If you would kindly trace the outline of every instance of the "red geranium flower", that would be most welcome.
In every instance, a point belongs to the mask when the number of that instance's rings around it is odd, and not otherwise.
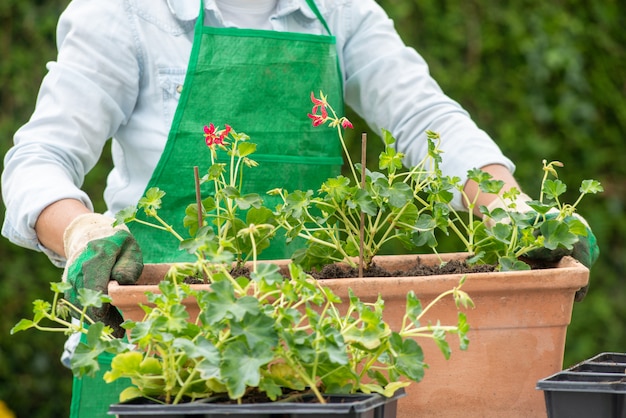
[[[325,107],[321,107],[321,113],[320,115],[308,113],[308,117],[311,118],[315,127],[319,126],[326,122],[328,115]]]
[[[317,127],[326,122],[328,118],[328,113],[326,108],[328,104],[323,94],[321,94],[321,99],[317,99],[311,91],[311,100],[314,105],[311,112],[308,116],[313,122],[313,126]],[[319,110],[320,114],[317,114]]]
[[[204,126],[205,142],[208,147],[210,147],[215,144],[219,145],[223,145],[223,141],[226,136],[230,133],[231,129],[230,125],[225,125],[225,130],[217,131],[213,123],[208,126]]]

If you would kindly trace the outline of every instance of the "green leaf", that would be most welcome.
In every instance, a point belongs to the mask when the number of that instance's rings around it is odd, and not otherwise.
[[[248,142],[242,142],[237,145],[237,154],[235,154],[239,157],[244,157],[249,155],[255,152],[257,147],[258,146],[254,143]]]
[[[543,203],[539,201],[533,200],[527,202],[528,205],[535,211],[540,214],[544,215],[548,213],[555,205],[553,204],[549,204]]]
[[[239,198],[235,199],[237,205],[240,210],[247,210],[252,207],[256,208],[260,208],[262,206],[263,202],[259,194],[255,193],[251,193],[244,195]]]
[[[45,318],[48,313],[51,312],[52,306],[49,302],[44,301],[40,299],[36,299],[33,303],[34,322],[38,323],[40,321]]]
[[[71,359],[71,367],[75,376],[84,376],[82,375],[94,376],[96,372],[100,369],[98,358],[99,355],[106,351],[108,345],[100,339],[106,326],[102,323],[98,322],[90,326],[87,334],[86,343],[81,342],[77,347]]]
[[[396,370],[401,374],[416,382],[418,382],[422,380],[424,376],[424,370],[425,366],[423,362],[423,353],[422,349],[416,341],[411,338],[403,339],[399,334],[394,332],[389,339],[393,352],[395,353],[394,360]]]
[[[393,183],[389,189],[389,204],[394,207],[401,208],[410,203],[413,199],[413,191],[411,187],[405,183]]]
[[[430,231],[417,232],[412,235],[412,243],[417,246],[427,246],[431,248],[435,248],[438,244],[435,234],[433,230],[428,230]]]
[[[560,246],[570,250],[572,249],[574,244],[578,241],[578,236],[570,231],[568,225],[564,222],[553,220],[546,220],[540,227],[541,234],[544,236],[544,246],[551,250],[555,250]]]
[[[311,190],[305,192],[301,191],[298,191],[288,194],[285,199],[285,205],[282,210],[285,214],[294,218],[298,219],[302,218],[306,208],[310,205],[310,199],[313,193]]]
[[[144,396],[144,395],[138,388],[134,386],[131,386],[126,388],[120,393],[119,400],[120,402],[124,402],[137,398]]]
[[[578,236],[588,236],[588,229],[586,225],[578,218],[574,216],[567,217],[565,220],[569,228],[570,232]]]
[[[467,335],[470,330],[470,325],[468,324],[466,315],[462,312],[458,312],[458,320],[457,325],[460,347],[461,350],[467,350],[469,345],[469,339]],[[473,307],[473,301],[472,304]]]
[[[143,360],[143,354],[137,351],[129,351],[129,352],[117,354],[111,361],[111,370],[106,372],[104,375],[105,382],[110,383],[120,378],[132,376],[140,374],[140,366]]]
[[[207,176],[203,177],[202,182],[219,180],[226,170],[226,165],[223,163],[215,163],[210,166],[207,171]]]
[[[137,207],[133,206],[129,206],[119,211],[115,214],[115,221],[113,226],[115,226],[132,222],[136,217]]]
[[[258,263],[255,271],[251,272],[250,277],[253,280],[258,283],[262,281],[266,284],[271,286],[271,285],[283,282],[283,277],[281,273],[280,269],[276,264],[270,263]]]
[[[283,393],[282,386],[274,380],[272,376],[262,375],[261,379],[259,383],[259,390],[265,393],[270,400],[274,401],[281,397]]]
[[[599,193],[604,191],[604,190],[600,182],[596,180],[583,180],[581,184],[580,191],[581,193],[586,194],[594,194]]]
[[[195,202],[187,206],[185,210],[185,215],[183,219],[183,223],[184,227],[188,229],[190,236],[194,236],[197,234],[199,225],[198,222],[198,206]],[[205,218],[207,213],[209,213],[215,209],[215,202],[213,197],[208,197],[202,201],[202,211],[203,219]]]
[[[187,337],[182,337],[176,338],[173,342],[172,347],[185,353],[186,356],[193,359],[200,358],[215,359],[219,359],[219,352],[215,345],[200,335],[197,339],[191,340]]]
[[[378,212],[378,207],[369,194],[366,190],[358,189],[354,198],[357,205],[360,210],[368,215],[372,216],[376,216]]]
[[[442,151],[437,147],[441,139],[440,135],[436,132],[429,130],[426,131],[428,146],[428,154],[433,160],[435,164],[435,171],[437,170],[442,161],[441,155]]]
[[[181,304],[174,304],[166,307],[164,315],[158,319],[161,330],[162,331],[173,333],[179,333],[184,331],[187,329],[189,318],[189,314],[187,311],[185,306]]]
[[[437,245],[437,240],[434,231],[437,226],[437,222],[431,215],[427,214],[421,214],[416,222],[414,226],[419,231],[412,234],[412,241],[415,245],[420,246],[426,245],[433,248]]]
[[[476,168],[473,169],[469,170],[468,170],[467,174],[468,178],[468,180],[472,180],[478,184],[485,182],[491,179],[492,177],[490,174],[480,169]]]
[[[272,223],[271,220],[273,220],[273,214],[271,210],[265,207],[251,207],[246,214],[246,224],[250,225],[251,224],[259,225],[268,223]]]
[[[275,322],[274,319],[263,314],[258,313],[254,315],[246,314],[241,321],[235,321],[231,322],[231,332],[233,336],[241,336],[245,338],[249,346],[263,345],[269,347],[274,347],[278,342],[278,336],[274,327]]]
[[[342,336],[339,330],[330,325],[326,325],[320,328],[316,327],[315,331],[318,333],[317,344],[317,349],[320,354],[322,359],[326,360],[330,363],[329,368],[335,368],[339,365],[347,365],[349,361],[348,354],[346,351],[346,345]]]
[[[406,299],[406,314],[408,318],[416,327],[420,326],[418,319],[422,312],[422,305],[420,300],[418,299],[413,290],[408,292]]]
[[[35,326],[37,324],[31,320],[23,319],[22,319],[10,330],[10,334],[12,335],[20,331],[23,331],[31,328]]]
[[[532,268],[528,264],[512,256],[506,256],[504,257],[500,257],[498,261],[499,265],[499,271],[518,271],[529,270]]]
[[[360,318],[362,322],[359,326],[353,326],[347,329],[343,334],[344,340],[348,343],[356,344],[366,350],[375,350],[381,345],[384,338],[390,335],[391,331],[386,323],[383,322],[379,316],[369,309],[363,309],[360,313]]]
[[[220,367],[221,375],[226,385],[230,399],[240,399],[246,392],[246,387],[258,387],[261,377],[260,368],[266,365],[274,358],[271,349],[265,345],[249,347],[241,341],[234,341],[225,348],[223,361]]]
[[[400,213],[401,214],[397,217],[397,221],[404,223],[408,225],[412,225],[416,223],[418,218],[419,214],[418,210],[415,204],[410,203],[401,208],[395,208],[393,211],[395,217]]]
[[[61,294],[69,290],[73,287],[71,283],[67,282],[53,282],[55,283],[50,283],[50,288],[54,293],[58,293]]]
[[[303,382],[292,367],[284,363],[276,363],[271,365],[268,369],[268,376],[266,377],[271,377],[271,381],[275,384],[288,388],[295,390],[304,390],[306,387],[305,383]]]
[[[390,146],[386,146],[385,150],[379,155],[379,168],[382,170],[387,170],[391,175],[403,167],[402,161],[403,157],[403,153],[398,153],[394,148]]]
[[[513,231],[513,227],[509,224],[501,223],[496,223],[491,229],[491,233],[497,240],[507,244],[510,243],[511,237]]]
[[[449,345],[446,339],[446,333],[444,329],[439,328],[440,324],[439,321],[432,331],[432,336],[434,341],[444,356],[447,361],[450,358],[451,350]]]
[[[545,181],[542,189],[543,193],[549,198],[553,200],[557,200],[559,196],[566,192],[567,186],[560,180],[556,179],[556,180],[549,179]]]
[[[339,176],[335,178],[330,178],[323,183],[320,190],[325,193],[333,200],[337,202],[345,201],[350,193],[350,189],[349,187],[350,181],[347,177]]]
[[[314,268],[320,268],[336,259],[338,254],[336,249],[319,243],[308,244],[308,247],[296,250],[292,255],[292,260],[307,270]]]
[[[155,217],[156,213],[161,207],[162,203],[162,199],[166,194],[165,192],[156,187],[152,187],[146,191],[145,196],[140,199],[138,203],[138,208],[143,209],[147,216]]]
[[[221,357],[219,357],[219,353],[217,358],[204,358],[198,363],[196,367],[199,372],[201,377],[206,381],[211,379],[220,378],[221,374],[220,369]]]
[[[500,180],[484,180],[479,183],[479,187],[481,191],[485,193],[498,194],[504,185],[504,182]]]
[[[431,202],[438,202],[447,204],[451,202],[453,198],[453,194],[450,190],[452,185],[445,183],[441,182],[439,183],[430,183],[425,189],[428,194],[428,200]]]
[[[232,318],[239,321],[248,313],[253,316],[259,314],[259,302],[256,298],[249,296],[245,296],[239,299],[235,297],[233,285],[227,280],[212,283],[211,288],[212,292],[204,292],[198,297],[198,301],[203,311],[200,316],[204,324],[214,324],[219,322],[224,319],[228,319]]]
[[[382,131],[382,138],[386,146],[389,146],[396,142],[396,141],[391,132],[386,129],[383,128]]]
[[[103,296],[102,292],[86,288],[82,288],[78,290],[78,300],[80,304],[84,307],[93,307],[98,308],[102,307],[103,303],[102,296]]]
[[[216,252],[220,250],[218,241],[213,228],[210,226],[206,225],[195,231],[195,236],[192,238],[186,239],[180,242],[179,249],[184,250],[191,254],[198,252],[196,251],[211,252]],[[194,229],[194,226],[190,224],[190,235]],[[197,228],[197,219],[195,225]]]
[[[236,199],[240,197],[241,195],[240,191],[235,187],[231,186],[223,186],[218,193],[220,194],[227,199],[235,200]]]

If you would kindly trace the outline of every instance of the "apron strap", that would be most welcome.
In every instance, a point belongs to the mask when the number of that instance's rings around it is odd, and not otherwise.
[[[307,3],[317,17],[321,22],[325,28],[328,34],[329,35],[333,35],[332,34],[325,20],[318,9],[314,1],[315,0],[306,0]]]

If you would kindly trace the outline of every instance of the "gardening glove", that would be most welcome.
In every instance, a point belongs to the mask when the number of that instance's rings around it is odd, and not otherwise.
[[[83,288],[100,291],[106,295],[109,280],[115,280],[122,285],[133,284],[138,280],[143,268],[142,256],[139,246],[125,225],[112,226],[115,220],[100,214],[89,213],[81,215],[72,221],[65,231],[63,238],[67,261],[62,280],[71,284],[72,288],[65,293],[65,299],[69,302],[82,309],[78,297],[78,291]],[[114,335],[119,338],[125,334],[120,325],[124,320],[118,310],[109,304],[103,304],[101,308],[89,307],[87,313],[92,319],[103,322],[114,329]]]
[[[552,250],[545,248],[534,250],[526,255],[530,259],[551,262],[555,262],[559,260],[564,256],[568,255],[573,257],[590,270],[599,257],[599,249],[596,238],[588,224],[584,218],[577,214],[571,215],[582,222],[586,229],[586,235],[578,237],[578,241],[574,244],[572,249],[559,248]],[[514,202],[514,210],[520,213],[535,212],[526,202],[533,200],[522,192]],[[508,210],[500,199],[495,199],[487,208],[490,212],[497,208]],[[582,301],[587,293],[588,285],[576,292],[575,301]],[[546,217],[548,218],[556,216],[556,210],[547,212]],[[484,222],[489,227],[494,225],[493,219],[489,219]]]

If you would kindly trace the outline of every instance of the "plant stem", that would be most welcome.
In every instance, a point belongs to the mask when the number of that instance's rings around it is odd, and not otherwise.
[[[198,372],[197,368],[193,368],[192,367],[191,372],[183,384],[182,384],[180,389],[173,402],[173,404],[179,404],[183,396],[187,394],[188,387],[189,387],[196,382],[194,379],[195,376]]]
[[[198,213],[197,215],[198,221],[198,229],[202,227],[203,223],[203,217],[202,215],[203,211],[201,195],[200,186],[199,170],[198,166],[194,166],[194,177],[195,183],[196,201]]]
[[[360,214],[359,249],[359,278],[363,278],[363,267],[364,241],[365,218],[365,214],[362,210]],[[361,189],[364,190],[366,183],[366,157],[367,137],[367,133],[362,133],[361,150]]]

